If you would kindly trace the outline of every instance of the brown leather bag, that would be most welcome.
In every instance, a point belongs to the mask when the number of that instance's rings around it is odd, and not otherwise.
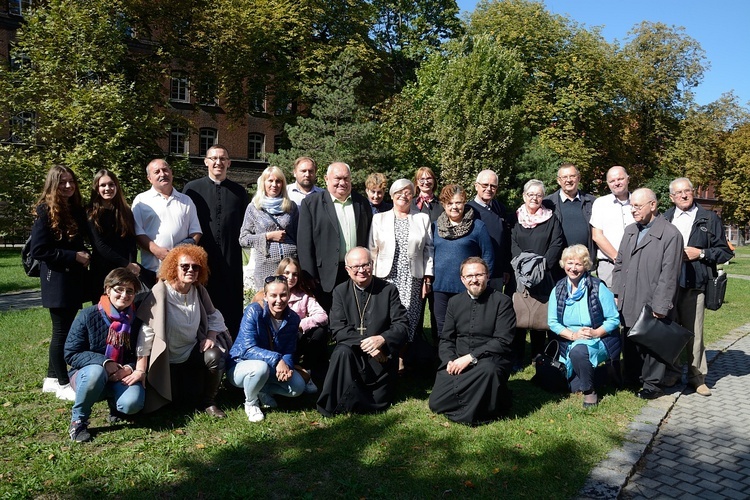
[[[529,294],[526,288],[521,292],[515,292],[512,297],[513,304],[516,315],[516,326],[519,328],[537,330],[545,330],[549,329],[547,321],[548,308],[546,303],[541,302]]]

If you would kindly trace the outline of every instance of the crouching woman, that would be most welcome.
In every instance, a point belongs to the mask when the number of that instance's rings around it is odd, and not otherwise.
[[[88,430],[89,418],[94,403],[106,399],[110,409],[110,421],[114,422],[126,415],[137,413],[143,408],[145,397],[145,373],[135,367],[136,356],[134,350],[139,329],[132,326],[135,319],[134,297],[140,288],[139,279],[126,268],[117,268],[108,273],[104,281],[104,292],[98,303],[82,310],[73,323],[64,346],[65,361],[71,366],[70,374],[71,386],[75,391],[75,398],[69,430],[71,441],[82,442],[90,440],[91,436]]]
[[[247,306],[242,319],[238,336],[230,351],[230,367],[228,371],[228,378],[232,384],[245,390],[245,412],[250,422],[259,422],[265,418],[260,406],[275,407],[274,394],[290,397],[297,397],[304,391],[305,382],[301,375],[294,368],[294,356],[296,348],[300,320],[298,315],[288,307],[289,297],[289,287],[285,275],[266,277],[264,287],[265,306],[255,302]]]

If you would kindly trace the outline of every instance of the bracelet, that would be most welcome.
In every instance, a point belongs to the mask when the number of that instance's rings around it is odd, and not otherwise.
[[[139,369],[135,369],[134,371],[133,369],[133,373],[138,372],[140,372],[144,374],[144,375],[148,373],[147,372],[143,370]]]

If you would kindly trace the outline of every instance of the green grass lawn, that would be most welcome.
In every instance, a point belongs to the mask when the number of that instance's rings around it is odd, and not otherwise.
[[[316,413],[312,395],[290,400],[279,397],[280,409],[268,412],[263,423],[250,424],[243,413],[241,391],[223,388],[220,401],[230,417],[216,422],[205,416],[169,410],[139,418],[134,424],[106,424],[106,403],[96,404],[91,421],[92,443],[72,444],[66,434],[71,405],[40,391],[46,367],[50,325],[46,309],[0,312],[0,498],[186,497],[195,498],[251,497],[272,498],[431,498],[446,497],[571,499],[579,490],[592,467],[621,442],[628,424],[644,405],[629,391],[606,390],[600,407],[584,412],[579,396],[554,397],[530,384],[532,368],[510,378],[515,402],[510,417],[476,429],[455,424],[428,411],[427,399],[433,380],[432,372],[401,380],[396,404],[384,414],[325,418]],[[720,338],[729,330],[748,322],[743,310],[750,304],[750,281],[730,278],[726,303],[720,311],[707,313],[706,342]]]
[[[21,290],[36,289],[40,287],[40,278],[29,278],[24,272],[21,263],[21,248],[0,248],[0,293],[7,293]]]

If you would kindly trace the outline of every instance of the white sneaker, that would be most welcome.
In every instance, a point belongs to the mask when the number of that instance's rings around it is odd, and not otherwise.
[[[60,388],[59,382],[58,382],[57,378],[46,377],[43,382],[42,393],[57,393]]]
[[[260,422],[265,418],[263,413],[261,409],[258,404],[257,400],[253,402],[246,402],[244,406],[245,408],[245,412],[250,422]]]
[[[277,408],[278,406],[277,402],[274,397],[270,395],[263,392],[258,393],[258,399],[260,403],[260,407],[265,409],[272,408]]]
[[[309,394],[314,394],[318,392],[318,388],[311,378],[309,379],[304,388],[304,393]]]
[[[69,401],[75,401],[76,395],[75,391],[70,384],[63,385],[65,386],[60,386],[56,394],[57,398],[62,400]]]

